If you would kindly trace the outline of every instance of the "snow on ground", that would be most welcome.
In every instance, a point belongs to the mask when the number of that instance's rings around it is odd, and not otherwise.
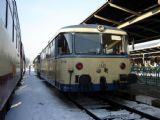
[[[113,100],[120,104],[128,107],[141,112],[151,115],[155,117],[160,118],[160,109],[152,106],[150,105],[140,103],[134,102],[136,101],[125,100],[118,98],[116,98]]]
[[[55,88],[45,83],[44,80],[41,80],[35,76],[35,74],[32,70],[30,76],[28,70],[22,81],[22,86],[16,90],[14,97],[12,106],[11,110],[7,113],[6,118],[6,120],[76,120],[89,120],[93,119],[91,118],[85,113],[80,110],[70,102],[63,97]]]
[[[136,101],[137,101],[148,104],[148,105],[152,105],[152,101],[156,99],[158,99],[153,97],[142,95],[137,95],[136,97]]]

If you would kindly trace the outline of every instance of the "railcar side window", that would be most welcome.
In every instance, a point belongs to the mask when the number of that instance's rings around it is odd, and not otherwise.
[[[17,26],[18,24],[18,20],[17,11],[15,7],[15,4],[14,7],[14,25],[15,23],[16,27],[19,27]]]
[[[41,54],[41,58],[43,61],[46,57],[46,50],[44,49]]]
[[[7,28],[7,29],[9,33],[11,40],[14,38],[12,38],[13,36],[13,20],[10,7],[9,6],[8,4],[8,19],[7,23],[8,21]]]
[[[63,33],[65,34],[60,34],[58,37],[58,53],[59,55],[63,55],[72,53],[72,34],[70,33]]]
[[[123,36],[122,40],[123,38],[124,49],[124,53],[125,51],[128,55],[129,54],[128,43],[128,36]]]
[[[51,52],[51,57],[54,57],[55,55],[55,40],[52,41]]]
[[[50,44],[49,44],[46,49],[46,51],[45,56],[46,54],[45,58],[50,58],[51,56],[50,52],[51,54],[50,49]]]
[[[14,26],[14,41],[16,41],[17,35],[16,28]]]
[[[20,35],[21,34],[17,33],[16,38],[16,47],[18,50],[18,43],[20,40]]]
[[[0,18],[2,21],[5,26],[6,20],[6,0],[0,0]]]

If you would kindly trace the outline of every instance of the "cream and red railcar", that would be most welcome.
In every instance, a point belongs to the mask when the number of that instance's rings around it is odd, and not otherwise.
[[[78,25],[74,26],[65,27],[59,30],[59,31],[53,39],[42,51],[38,57],[36,58],[37,62],[37,66],[36,68],[40,75],[57,88],[61,91],[66,92],[73,92],[90,91],[113,90],[117,89],[120,85],[125,85],[129,82],[128,79],[130,71],[130,62],[128,52],[128,39],[127,34],[125,31],[115,28],[107,26],[99,25]]]
[[[6,107],[7,108],[9,108],[9,105],[10,97],[12,94],[17,84],[21,78],[23,74],[24,70],[25,59],[24,54],[23,45],[21,41],[21,34],[18,16],[16,4],[15,0],[0,0],[0,120],[3,120],[5,116]]]

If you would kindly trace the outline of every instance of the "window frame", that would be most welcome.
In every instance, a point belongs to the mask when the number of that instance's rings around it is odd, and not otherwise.
[[[74,32],[74,50],[74,54],[78,55],[82,55],[80,54],[85,55],[94,55],[90,53],[91,54],[87,53],[77,53],[76,50],[76,36],[75,36],[77,33],[84,34],[95,34],[99,35],[100,39],[99,38],[100,50],[102,46],[101,45],[101,33],[95,33],[97,32],[93,33],[94,32],[90,33],[92,32]],[[96,53],[95,55],[97,55]]]
[[[74,50],[73,45],[73,40],[74,42],[73,38],[73,34],[70,32],[62,32],[64,33],[59,33],[55,38],[55,41],[56,45],[55,43],[56,47],[56,56],[62,56],[69,55],[73,54]],[[60,54],[59,51],[59,45],[60,37],[62,34],[65,35],[63,34],[67,34],[71,35],[71,42],[72,46],[71,44],[71,50],[69,49],[69,45],[67,40],[66,40],[68,47],[68,49],[71,51],[68,53]]]

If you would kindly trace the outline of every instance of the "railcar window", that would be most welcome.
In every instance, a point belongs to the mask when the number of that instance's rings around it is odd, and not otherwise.
[[[55,39],[52,43],[51,52],[51,57],[54,57],[55,55]]]
[[[128,42],[128,36],[123,36],[122,40],[123,39],[124,48],[124,52],[128,53],[129,55]]]
[[[21,38],[20,33],[17,32],[16,43],[16,47],[18,50],[18,45]]]
[[[46,55],[45,57],[46,53],[46,50],[43,50],[41,54],[41,58],[42,60],[45,59]]]
[[[125,43],[126,40],[124,39],[125,37],[121,35],[115,35],[103,34],[102,38],[102,42],[103,52],[105,54],[122,54],[127,53],[127,49],[125,49],[127,45],[126,41]]]
[[[16,48],[17,50],[17,46],[18,34],[16,36]]]
[[[99,54],[101,49],[101,38],[100,34],[92,33],[75,33],[75,52],[79,54]]]
[[[13,38],[12,34],[13,34],[12,30],[13,32],[13,20],[10,8],[8,5],[8,20],[7,29],[9,33],[11,40],[13,39],[12,36]]]
[[[22,40],[19,40],[18,43],[18,54],[20,51],[20,41]]]
[[[45,56],[45,58],[49,58],[49,49],[47,45]]]
[[[52,57],[51,56],[51,48],[49,44],[48,49],[48,58]]]
[[[14,23],[17,28],[17,13],[16,15],[17,12],[15,7],[14,10]]]
[[[16,41],[17,35],[16,28],[14,26],[14,41]],[[16,45],[16,42],[15,43]]]
[[[12,0],[7,0],[10,7],[10,9],[13,15],[13,7],[14,1]]]
[[[72,53],[72,34],[70,33],[63,33],[65,34],[60,34],[58,38],[58,53],[59,55],[63,55]]]
[[[0,18],[2,21],[5,26],[6,20],[6,0],[0,0]]]

